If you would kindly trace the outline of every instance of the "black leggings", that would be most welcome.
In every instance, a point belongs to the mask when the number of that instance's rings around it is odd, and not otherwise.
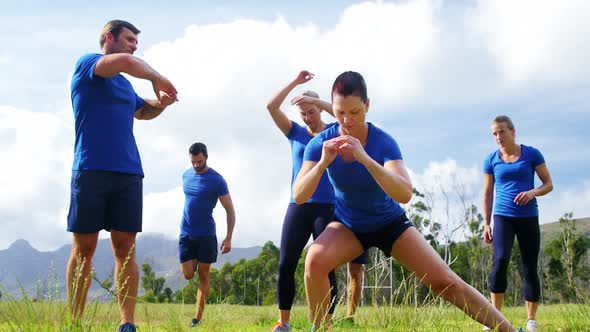
[[[290,202],[284,220],[281,237],[279,266],[279,270],[277,288],[279,307],[280,310],[291,310],[295,295],[296,288],[294,275],[302,252],[309,239],[312,234],[314,241],[334,218],[334,204],[307,203],[300,205]],[[337,293],[337,286],[335,273],[332,270],[329,274],[329,279],[331,287],[331,305],[329,311],[330,314],[334,312]]]
[[[539,302],[540,296],[540,283],[537,271],[539,251],[540,251],[540,230],[538,217],[526,217],[522,218],[514,217],[509,217],[494,215],[493,237],[494,255],[494,263],[491,278],[490,291],[493,293],[505,293],[507,286],[507,275],[515,234],[518,241],[520,249],[525,281],[525,287],[524,292],[526,301],[531,302]]]

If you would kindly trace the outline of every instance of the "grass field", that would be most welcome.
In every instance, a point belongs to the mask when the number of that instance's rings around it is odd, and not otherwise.
[[[140,331],[268,331],[277,318],[277,307],[271,306],[207,305],[201,326],[196,329],[189,329],[188,325],[194,313],[194,305],[172,304],[151,304],[139,303],[136,310],[136,320]],[[458,310],[446,305],[418,307],[360,307],[354,323],[344,320],[344,308],[338,308],[335,314],[332,331],[481,331],[482,326],[471,320]],[[60,331],[67,323],[65,303],[36,303],[24,300],[22,301],[0,302],[0,331]],[[541,306],[538,315],[539,331],[590,331],[590,305],[559,305]],[[91,303],[87,308],[85,317],[81,327],[76,331],[117,331],[118,307],[113,303]],[[293,309],[291,323],[294,331],[307,331],[310,327],[306,307],[298,306]],[[526,317],[525,307],[508,307],[504,311],[508,318],[516,325],[524,325]]]

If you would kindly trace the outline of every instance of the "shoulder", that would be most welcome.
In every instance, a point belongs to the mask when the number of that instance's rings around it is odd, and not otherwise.
[[[338,130],[337,125],[333,125],[331,126],[324,129],[324,130],[313,137],[308,144],[312,146],[319,145],[321,146],[324,141],[328,140],[337,136],[338,136]]]
[[[314,137],[319,137],[322,141],[331,139],[337,137],[339,134],[339,124],[337,123],[332,123],[328,125],[327,125],[322,132],[321,132]]]
[[[495,158],[499,156],[499,150],[494,150],[494,151],[488,154],[485,159],[486,162],[490,162],[495,159]]]
[[[337,122],[333,122],[333,123],[326,124],[326,126],[323,131],[325,131],[335,126],[338,126],[338,123]]]
[[[397,141],[393,138],[394,137],[382,129],[369,122],[368,121],[368,126],[369,136],[372,136],[375,141],[378,142],[380,146],[398,146]]]
[[[225,181],[224,177],[218,172],[214,169],[210,167],[209,168],[209,172],[207,172],[209,176],[217,180],[218,181]]]
[[[291,124],[289,131],[286,135],[286,137],[290,140],[296,139],[300,139],[302,135],[308,135],[307,132],[306,128],[302,126],[296,122],[292,120],[289,120]]]
[[[194,169],[190,168],[186,169],[182,174],[182,177],[185,178],[191,175],[191,172],[194,173]]]
[[[79,67],[82,66],[86,64],[91,64],[96,62],[105,55],[97,53],[96,53],[89,53],[82,55],[78,60],[75,67]]]
[[[301,132],[299,131],[305,130],[305,128],[296,122],[292,120],[290,120],[291,124],[291,131],[292,133]]]
[[[522,144],[521,143],[522,150],[530,153],[539,154],[541,153],[537,148],[530,146]]]
[[[537,149],[531,146],[522,145],[521,144],[522,148],[521,154],[528,160],[532,162],[535,167],[545,162],[545,160],[543,154]]]
[[[385,140],[394,141],[396,141],[395,140],[392,135],[391,135],[379,127],[370,122],[367,123],[368,126],[368,130],[374,134],[375,135]]]

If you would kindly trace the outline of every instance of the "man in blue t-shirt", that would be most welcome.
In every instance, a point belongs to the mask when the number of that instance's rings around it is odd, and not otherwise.
[[[231,242],[235,221],[235,214],[233,205],[226,182],[220,174],[207,165],[208,153],[204,143],[195,143],[189,149],[189,157],[193,167],[183,172],[183,191],[185,195],[185,204],[180,228],[179,253],[182,273],[187,280],[191,280],[197,270],[199,279],[199,287],[197,293],[197,307],[195,316],[190,323],[193,328],[200,323],[209,292],[210,286],[210,266],[217,260],[217,242],[215,222],[212,215],[213,210],[219,200],[226,211],[227,219],[227,234],[220,247],[222,255],[231,250]]]
[[[134,318],[135,301],[137,294],[139,276],[134,252],[136,233],[142,231],[142,180],[144,175],[133,132],[134,119],[150,120],[160,115],[165,108],[177,101],[177,92],[172,83],[142,60],[132,55],[137,48],[139,30],[129,22],[114,19],[105,25],[100,36],[101,53],[83,55],[77,62],[71,83],[71,96],[75,122],[75,142],[70,204],[67,230],[73,233],[73,243],[66,273],[69,308],[75,322],[79,321],[83,313],[90,280],[91,261],[96,248],[99,231],[103,229],[111,232],[111,240],[115,261],[115,280],[124,280],[118,289],[121,320],[119,331],[135,331]],[[157,99],[143,99],[136,94],[132,86],[122,73],[151,81]]]

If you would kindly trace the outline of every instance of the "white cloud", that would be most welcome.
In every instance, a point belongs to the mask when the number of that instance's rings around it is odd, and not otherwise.
[[[0,54],[0,65],[8,65],[13,63],[14,59],[12,56],[8,55],[4,55]]]
[[[275,127],[266,109],[268,99],[298,73],[300,69],[306,68],[316,73],[316,79],[300,89],[315,89],[327,99],[332,79],[344,69],[355,69],[370,77],[378,95],[387,97],[382,100],[400,100],[416,94],[419,83],[408,78],[428,53],[435,32],[431,22],[432,9],[427,0],[404,5],[367,3],[351,7],[345,11],[340,22],[334,29],[323,33],[315,26],[292,27],[281,16],[272,22],[245,20],[205,26],[189,26],[181,38],[159,44],[145,51],[143,58],[172,80],[179,91],[180,101],[154,122],[136,124],[136,132],[145,167],[147,188],[150,184],[179,183],[181,172],[188,167],[187,149],[193,142],[202,141],[209,146],[209,164],[227,178],[236,208],[237,218],[234,246],[260,244],[267,240],[279,241],[283,217],[289,200],[290,154],[288,142]],[[174,223],[178,224],[182,202],[162,203],[154,198],[153,209],[148,196],[145,213],[147,231],[152,220],[159,220],[163,211],[170,211]],[[225,213],[219,206],[215,212],[220,238],[225,233]],[[152,88],[145,82],[136,81],[139,90],[149,97]],[[392,44],[374,36],[385,36],[396,41]],[[284,108],[293,119],[297,117],[285,103]],[[404,33],[408,29],[414,30],[412,37]],[[167,192],[164,202],[174,198]],[[168,206],[175,206],[179,211],[171,212]]]
[[[139,55],[174,82],[179,91],[180,102],[154,121],[136,122],[135,131],[145,170],[144,231],[177,236],[184,198],[179,186],[182,172],[189,167],[187,152],[189,145],[199,140],[209,145],[209,164],[227,178],[238,216],[233,246],[259,245],[268,240],[279,241],[281,226],[289,195],[291,156],[287,141],[275,127],[266,111],[266,101],[304,68],[316,73],[314,80],[295,90],[312,89],[328,100],[333,78],[344,70],[357,70],[366,77],[372,104],[368,120],[377,123],[394,123],[392,119],[408,105],[415,109],[424,104],[436,105],[435,109],[467,108],[466,104],[491,102],[503,105],[507,87],[521,94],[528,91],[524,83],[574,82],[587,79],[589,47],[583,38],[590,32],[586,17],[588,6],[585,2],[477,2],[460,23],[448,18],[440,1],[417,0],[398,2],[366,2],[346,8],[335,26],[321,29],[314,23],[293,27],[283,16],[271,21],[241,20],[208,25],[189,25],[181,36],[156,44]],[[0,248],[18,237],[30,238],[35,246],[48,248],[62,240],[59,236],[46,236],[52,228],[64,233],[73,140],[71,110],[66,116],[2,107],[0,111],[0,143],[3,159],[11,160],[0,175],[0,184],[3,188],[0,205],[1,224],[9,230],[0,239]],[[458,178],[479,206],[481,185],[479,166],[462,166],[452,158],[444,161],[433,161],[423,172],[412,175],[416,187],[439,185],[449,189]],[[437,128],[431,133],[423,133],[421,114],[416,114],[412,123],[395,124],[416,135],[431,135],[444,140],[445,131],[458,128]],[[139,94],[150,98],[153,93],[147,81],[132,80]],[[225,233],[225,213],[219,205],[215,212],[220,238]],[[563,204],[573,197],[573,191],[558,195]],[[33,223],[42,231],[24,231],[23,225]],[[449,114],[456,119],[459,127],[466,114]],[[284,109],[293,120],[298,116],[286,104]],[[541,210],[554,205],[542,199]],[[403,137],[410,144],[413,137]],[[471,112],[481,112],[481,106]]]
[[[73,127],[59,115],[33,112],[0,105],[0,148],[3,161],[0,176],[0,218],[3,230],[0,240],[0,246],[4,247],[17,238],[25,238],[33,241],[41,247],[56,246],[63,243],[66,238],[65,228],[66,218],[57,218],[63,215],[64,206],[68,204],[69,178],[71,174],[72,152],[70,141],[73,134]]]
[[[171,237],[178,233],[179,225],[182,215],[182,211],[184,203],[184,195],[182,191],[182,187],[177,187],[165,192],[151,193],[144,195],[143,222],[143,231],[153,233],[161,233]]]
[[[590,32],[590,23],[587,18],[590,13],[590,2],[583,0],[555,1],[549,0],[534,0],[512,1],[508,0],[480,1],[467,18],[466,30],[473,32],[472,39],[480,40],[495,58],[508,83],[532,83],[536,80],[569,83],[587,79],[590,72],[586,61],[590,56],[590,47],[586,37]]]
[[[540,215],[539,216],[541,223],[552,222],[558,221],[566,212],[574,212],[574,218],[586,218],[590,217],[590,178],[581,180],[579,185],[564,188],[560,188],[559,184],[555,184],[555,190],[545,196],[537,198],[539,206]]]

